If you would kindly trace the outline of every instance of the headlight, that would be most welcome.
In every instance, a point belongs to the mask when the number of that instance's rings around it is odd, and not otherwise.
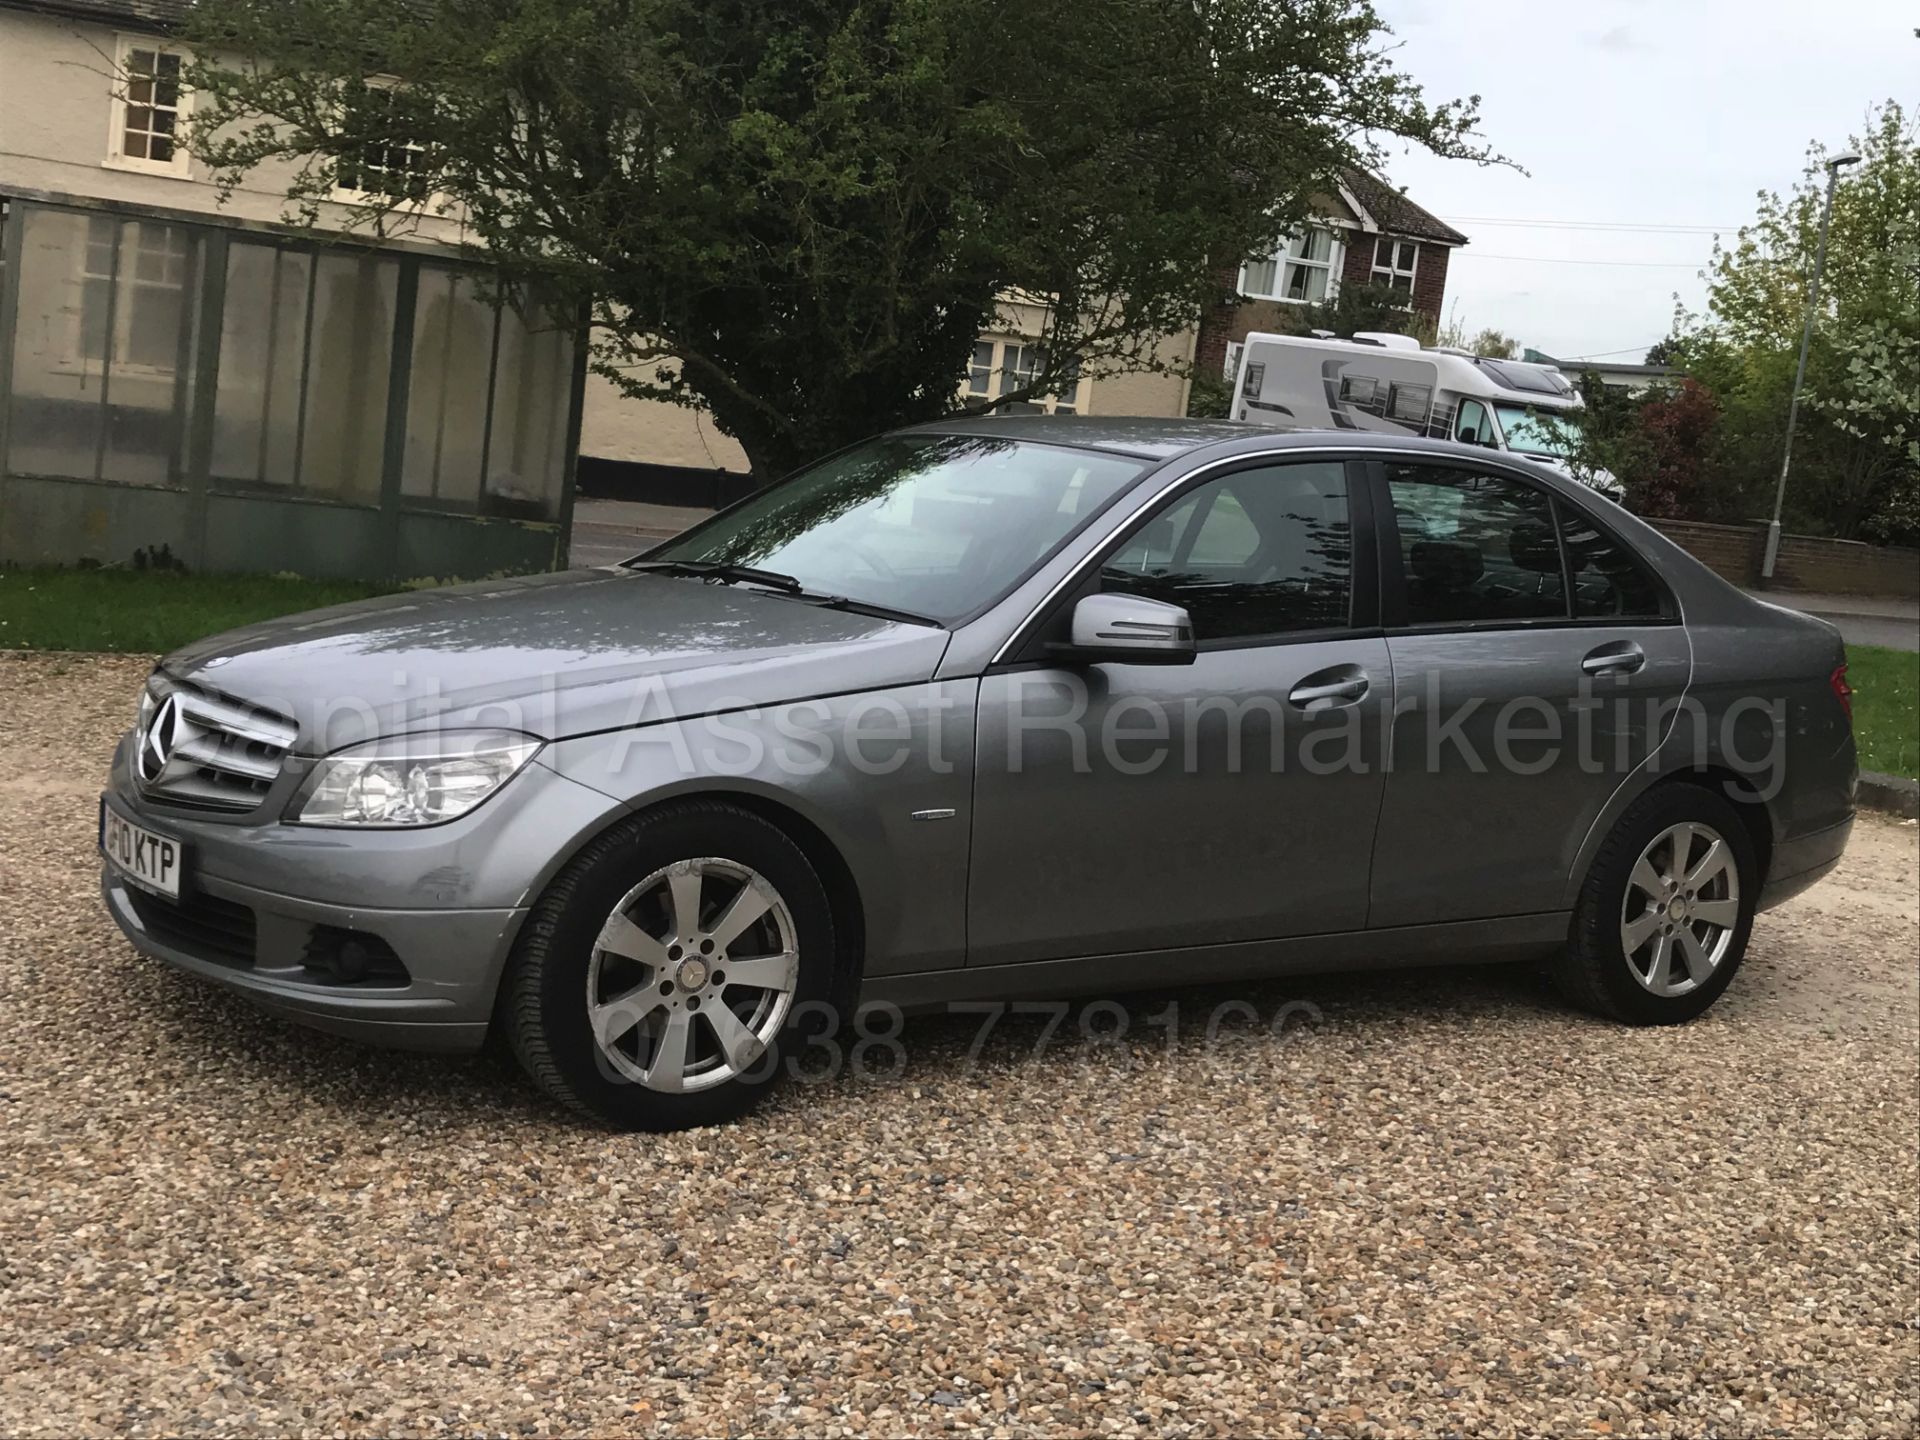
[[[302,824],[333,826],[404,827],[435,824],[458,817],[481,804],[524,767],[541,748],[541,741],[509,731],[455,731],[396,737],[351,747],[322,760],[303,784],[290,809],[289,819]]]

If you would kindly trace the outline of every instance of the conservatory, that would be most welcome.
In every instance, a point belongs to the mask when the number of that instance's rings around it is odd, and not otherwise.
[[[153,566],[373,579],[454,578],[555,569],[565,564],[583,380],[582,326],[492,282],[489,273],[434,247],[382,245],[110,204],[12,194],[0,207],[0,564]]]

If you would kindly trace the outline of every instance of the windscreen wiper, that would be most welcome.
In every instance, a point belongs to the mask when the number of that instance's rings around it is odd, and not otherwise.
[[[732,563],[677,560],[639,561],[622,562],[622,568],[676,574],[731,583],[740,582],[756,584],[820,607],[937,628],[946,628],[937,621],[919,614],[845,596],[808,590],[795,576]]]
[[[727,583],[743,582],[756,584],[793,594],[803,593],[804,588],[796,577],[754,567],[723,562],[702,562],[679,560],[621,562],[624,568],[634,570],[649,570],[715,579]]]
[[[913,612],[844,596],[801,590],[789,592],[798,599],[822,608],[941,629],[947,628],[935,619]]]

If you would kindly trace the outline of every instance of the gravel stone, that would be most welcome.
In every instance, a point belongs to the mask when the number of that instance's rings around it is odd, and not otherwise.
[[[794,1085],[742,1125],[668,1137],[609,1135],[559,1114],[502,1062],[385,1054],[296,1029],[133,953],[100,910],[94,804],[114,736],[131,721],[144,659],[0,654],[0,1345],[0,1434],[1340,1435],[1434,1434],[1911,1436],[1920,1424],[1920,1008],[1915,826],[1863,814],[1841,871],[1757,924],[1745,971],[1707,1018],[1684,1029],[1629,1031],[1568,1011],[1527,971],[1475,968],[1173,992],[1074,1010],[1042,1049],[1045,1015],[1010,1015],[969,1060],[977,1018],[911,1021],[896,1077]]]

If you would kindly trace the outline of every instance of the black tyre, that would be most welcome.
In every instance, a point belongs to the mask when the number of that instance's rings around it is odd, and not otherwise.
[[[1597,854],[1576,905],[1567,954],[1555,972],[1561,990],[1576,1003],[1601,1014],[1635,1025],[1678,1024],[1697,1018],[1727,988],[1742,961],[1755,912],[1759,883],[1752,840],[1739,815],[1722,796],[1694,784],[1677,782],[1658,786],[1636,801],[1619,820]]]
[[[504,981],[500,1019],[518,1061],[549,1095],[577,1111],[622,1129],[665,1131],[725,1122],[745,1114],[776,1082],[803,1028],[820,1023],[831,991],[835,946],[831,907],[807,855],[782,831],[756,814],[723,802],[695,801],[666,806],[617,826],[590,844],[549,886],[524,924]]]

